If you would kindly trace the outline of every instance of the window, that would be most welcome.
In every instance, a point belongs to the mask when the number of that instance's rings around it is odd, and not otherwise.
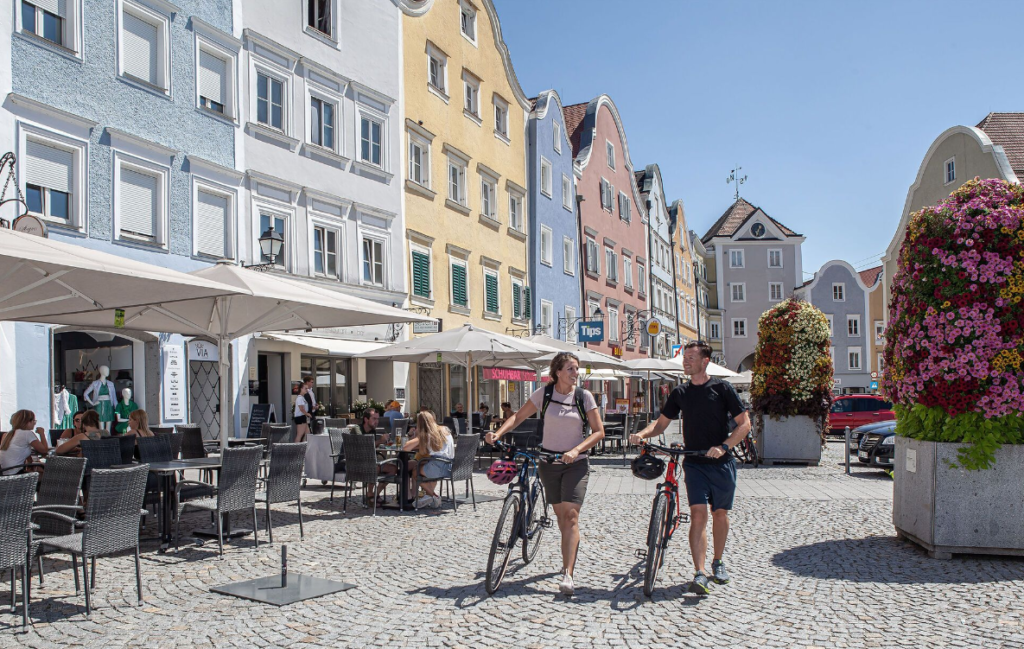
[[[339,277],[339,268],[338,257],[340,234],[337,230],[324,227],[314,227],[314,271],[317,275],[335,278]]]
[[[508,139],[508,124],[509,108],[508,103],[496,95],[493,96],[494,117],[494,126],[495,134],[507,141]]]
[[[744,268],[744,251],[741,249],[734,249],[729,251],[730,257],[730,268]]]
[[[769,300],[774,302],[777,301],[781,301],[783,298],[783,283],[779,282],[769,282]]]
[[[540,229],[540,260],[543,265],[551,266],[553,262],[553,233],[550,227],[542,225]]]
[[[308,15],[307,22],[308,26],[327,36],[332,36],[332,0],[307,0],[308,8]]]
[[[880,320],[876,320],[874,323],[875,338],[876,344],[884,344],[885,329],[884,322]]]
[[[541,193],[550,198],[552,195],[552,166],[550,161],[542,157],[541,162],[540,187]]]
[[[155,243],[158,242],[159,220],[161,216],[160,204],[161,180],[159,176],[141,170],[122,166],[120,172],[118,208],[120,220],[119,229],[120,235]]]
[[[119,53],[120,71],[121,75],[134,81],[140,81],[165,93],[169,90],[169,47],[168,42],[169,18],[134,3],[124,2],[121,14]]]
[[[572,238],[565,236],[563,238],[563,270],[567,275],[575,275],[575,258],[574,243]]]
[[[229,63],[223,58],[201,47],[199,51],[199,67],[198,80],[199,98],[198,105],[203,108],[222,115],[231,115],[227,107],[230,94],[227,88],[230,77],[229,71]]]
[[[559,123],[553,122],[552,128],[553,136],[553,148],[556,152],[560,154],[562,149],[561,136],[561,127]]]
[[[947,160],[944,165],[944,184],[948,184],[953,182],[956,180],[955,161],[955,157]]]
[[[586,243],[586,266],[585,270],[590,273],[600,274],[600,263],[598,255],[598,250],[596,242],[593,238],[587,236]]]
[[[577,317],[575,307],[566,305],[564,309],[566,326],[565,327],[565,340],[568,342],[575,343],[577,339]]]
[[[383,123],[380,121],[361,114],[360,121],[360,161],[383,169]]]
[[[23,32],[33,34],[61,46],[65,46],[65,17],[67,13],[67,5],[65,1],[57,0],[38,0],[34,3],[23,0],[21,4],[21,26]]]
[[[631,222],[631,203],[628,196],[624,193],[620,193],[618,199],[619,217],[624,221]]]
[[[632,261],[628,256],[623,256],[623,267],[624,283],[626,288],[632,290],[633,285]]]
[[[269,228],[273,227],[275,231],[282,234],[285,238],[285,244],[282,248],[281,254],[278,255],[274,262],[275,267],[286,268],[286,251],[288,244],[287,240],[288,236],[285,227],[285,218],[277,215],[260,212],[260,225],[258,237]],[[269,258],[260,252],[260,263],[269,263]],[[257,243],[256,250],[260,250]]]
[[[464,69],[462,77],[464,82],[464,113],[479,123],[480,119],[479,94],[480,80]]]
[[[730,288],[731,288],[731,302],[745,302],[745,283],[733,283]]]
[[[509,227],[520,232],[524,232],[523,215],[523,198],[521,194],[509,192]]]
[[[443,100],[448,101],[447,88],[447,65],[448,57],[440,50],[428,42],[427,47],[428,77],[428,89],[434,90]]]
[[[467,270],[465,262],[452,260],[450,262],[452,287],[451,288],[451,303],[455,306],[468,307],[469,304],[468,299]]]
[[[845,301],[845,283],[833,283],[832,286],[833,297],[833,301],[837,301],[840,302]]]
[[[310,103],[310,124],[311,128],[310,137],[311,143],[331,150],[335,150],[335,118],[336,108],[334,104],[317,97],[312,97]]]
[[[617,282],[618,278],[618,273],[617,254],[610,248],[605,248],[606,258],[606,269],[608,280],[612,282]]]
[[[830,338],[834,336],[834,318],[833,314],[825,314],[828,323],[829,333]]]
[[[720,323],[716,321],[710,323],[710,337],[717,340],[721,338],[720,329]]]
[[[884,353],[878,352],[876,360],[876,371],[880,374],[882,374],[884,367]]]
[[[363,283],[378,286],[384,286],[384,267],[383,242],[379,240],[368,238],[363,238]]]
[[[564,208],[571,211],[572,209],[572,187],[570,179],[567,175],[563,174],[562,177],[562,204]]]
[[[520,320],[524,318],[524,303],[525,299],[524,288],[521,280],[513,278],[511,281],[513,304],[513,319]]]
[[[733,338],[743,338],[747,337],[746,326],[746,319],[732,319]]]
[[[848,369],[852,371],[861,370],[861,347],[850,347],[848,350]]]
[[[602,210],[603,209],[610,211],[612,199],[611,200],[610,184],[603,177],[600,181],[600,197]]]
[[[467,39],[476,45],[476,11],[466,2],[460,2],[460,22],[461,32]]]
[[[644,295],[647,291],[647,282],[646,275],[645,266],[639,263],[637,265],[637,278],[638,282],[637,286],[639,294]]]
[[[492,314],[499,314],[499,295],[498,277],[496,271],[485,269],[484,272],[485,308],[485,312]]]
[[[26,140],[25,158],[26,188],[25,198],[30,213],[68,224],[72,224],[72,188],[74,184],[74,151],[31,140]]]
[[[419,249],[413,248],[411,252],[412,286],[412,292],[413,296],[428,299],[432,297],[431,288],[431,279],[430,256],[428,249],[420,248]]]
[[[493,220],[497,220],[496,205],[496,185],[494,181],[488,177],[481,175],[481,214],[486,217]]]
[[[410,132],[409,137],[409,180],[410,180],[424,187],[430,187],[430,145]]]
[[[553,335],[553,304],[549,301],[541,300],[540,307],[540,326],[544,334],[551,336]]]
[[[227,258],[231,256],[230,237],[230,230],[232,222],[231,196],[213,192],[203,189],[198,189],[196,194],[195,215],[195,251],[202,255],[206,255],[216,258]]]
[[[769,268],[783,268],[782,255],[782,249],[769,249],[767,255],[768,253],[768,264]]]
[[[615,342],[619,341],[619,311],[615,308],[609,308],[608,311],[609,322],[608,331],[608,341]]]
[[[848,337],[860,337],[860,315],[847,315],[847,321]]]
[[[262,72],[257,72],[257,122],[266,126],[284,131],[284,106],[283,102],[284,92],[284,86],[283,82]]]
[[[616,165],[615,154],[615,149],[614,145],[610,142],[606,140],[606,161],[609,168],[614,169]]]
[[[464,206],[468,205],[465,185],[466,167],[462,161],[449,156],[448,161],[448,199]]]

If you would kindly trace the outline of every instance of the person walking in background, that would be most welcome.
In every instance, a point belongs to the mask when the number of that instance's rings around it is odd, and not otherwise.
[[[294,407],[293,418],[296,429],[296,433],[295,442],[298,443],[304,440],[309,432],[310,408],[310,402],[307,398],[310,388],[308,383],[304,381],[300,387],[300,391],[296,398]]]

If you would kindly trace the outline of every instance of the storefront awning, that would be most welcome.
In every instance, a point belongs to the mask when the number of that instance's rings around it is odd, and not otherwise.
[[[356,341],[312,336],[281,334],[277,333],[263,333],[262,338],[299,345],[319,352],[341,357],[350,357],[387,346],[387,342]]]

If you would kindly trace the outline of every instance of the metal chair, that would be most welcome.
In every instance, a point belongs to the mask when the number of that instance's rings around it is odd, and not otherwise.
[[[333,496],[338,476],[340,473],[344,479],[345,472],[345,459],[343,442],[344,432],[343,428],[327,428],[331,450],[331,456],[334,461],[330,500],[333,504]]]
[[[33,545],[31,524],[32,504],[38,478],[37,473],[27,473],[22,475],[0,477],[0,571],[10,570],[11,580],[11,611],[15,613],[15,569],[21,568],[23,602],[22,603],[22,629],[26,628],[28,619],[29,585],[28,572],[32,557],[31,552]]]
[[[343,445],[345,456],[345,471],[346,493],[343,511],[347,513],[347,503],[353,488],[353,483],[362,483],[363,485],[392,484],[398,485],[398,473],[390,475],[381,475],[380,467],[386,464],[396,464],[400,461],[395,458],[384,460],[378,460],[377,456],[374,436],[343,433]],[[376,498],[373,498],[373,515],[376,516]]]
[[[76,595],[79,590],[78,586],[77,557],[82,557],[82,570],[84,582],[87,614],[91,614],[91,587],[95,588],[96,562],[97,557],[115,554],[134,548],[137,593],[139,604],[143,603],[139,549],[139,517],[145,513],[142,508],[149,466],[143,464],[129,468],[117,469],[94,469],[84,523],[79,523],[72,517],[53,512],[37,512],[37,515],[49,516],[81,525],[81,532],[41,540],[40,546],[71,554],[76,584]],[[91,585],[88,565],[91,558]]]
[[[271,513],[271,504],[297,502],[298,511],[300,538],[304,538],[301,504],[301,484],[305,455],[308,443],[278,443],[273,446],[270,459],[269,472],[264,485],[265,491],[256,493],[255,500],[266,504],[266,524],[271,544],[273,543]]]
[[[218,538],[219,555],[223,557],[223,515],[235,512],[251,511],[253,520],[254,549],[258,547],[258,529],[256,525],[256,514],[255,497],[257,473],[262,455],[262,449],[258,447],[244,447],[223,450],[222,463],[217,487],[203,482],[187,480],[180,481],[175,489],[176,509],[175,536],[175,548],[177,552],[181,516],[187,507],[215,513]],[[187,486],[205,487],[213,490],[213,496],[184,502],[179,501],[180,491]]]
[[[71,516],[82,509],[78,504],[87,462],[85,458],[53,456],[48,459],[45,470],[40,481],[33,512],[37,510],[53,510]],[[34,517],[33,523],[39,527],[33,532],[36,538],[68,535],[74,532],[74,524],[44,516]],[[39,583],[43,584],[44,574],[42,558],[43,552],[38,552]]]

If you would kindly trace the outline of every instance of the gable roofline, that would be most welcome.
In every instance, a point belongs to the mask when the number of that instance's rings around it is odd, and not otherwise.
[[[884,268],[883,264],[858,272],[865,285],[869,287],[869,292],[877,289],[881,282],[879,280],[883,274]],[[868,278],[872,278],[869,284]]]
[[[793,231],[769,215],[761,208],[755,206],[754,210],[741,221],[732,235],[728,235],[730,239],[735,237],[758,212],[762,213],[782,234],[784,238],[802,237],[802,235]]]
[[[785,238],[804,238],[802,234],[797,233],[769,215],[766,211],[740,197],[729,206],[719,219],[713,224],[702,238],[702,242],[706,244],[716,238],[732,239],[743,227],[749,220],[751,216],[759,211],[779,229]],[[748,209],[749,211],[729,234],[722,233],[721,231],[737,209]]]
[[[572,150],[572,146],[569,136],[570,134],[566,122],[563,105],[559,95],[556,91],[552,89],[541,91],[535,100],[534,107],[530,114],[532,118],[539,120],[545,119],[553,101],[557,108],[557,113],[560,118],[563,144],[567,147],[567,151],[571,156]]]
[[[796,288],[810,292],[817,284],[819,280],[827,269],[834,266],[843,267],[851,274],[857,284],[865,293],[870,292],[871,289],[865,285],[861,278],[859,273],[847,262],[842,260],[832,260],[827,262],[816,272],[811,280]]]

